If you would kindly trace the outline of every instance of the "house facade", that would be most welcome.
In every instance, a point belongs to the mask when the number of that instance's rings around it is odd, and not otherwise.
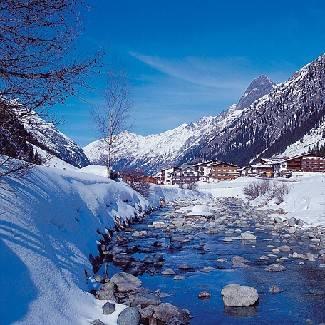
[[[210,178],[210,173],[211,169],[210,164],[211,166],[211,161],[209,161],[205,162],[199,163],[195,165],[197,171],[198,181],[205,182],[209,182]]]
[[[173,173],[172,176],[172,185],[178,185],[191,184],[196,182],[199,180],[197,168],[195,165],[185,164],[175,168]]]
[[[306,155],[302,155],[291,158],[287,160],[287,168],[288,170],[298,172],[296,171],[305,172],[325,172],[325,157],[322,157],[311,154],[304,154]]]
[[[226,180],[230,180],[238,178],[240,175],[238,166],[233,164],[222,162],[214,162],[210,164],[210,177],[211,179],[221,181]]]
[[[251,165],[251,169],[250,172],[251,176],[267,177],[269,178],[274,177],[274,169],[272,164],[265,164],[259,163],[257,164]]]

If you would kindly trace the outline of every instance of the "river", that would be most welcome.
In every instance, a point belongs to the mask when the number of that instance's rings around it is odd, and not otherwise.
[[[289,233],[286,226],[276,225],[266,211],[261,211],[252,208],[238,199],[221,199],[210,204],[213,215],[208,217],[196,216],[186,216],[186,208],[192,205],[192,201],[179,201],[151,214],[139,224],[132,225],[127,231],[119,233],[116,245],[123,249],[127,248],[129,263],[117,263],[111,267],[110,272],[116,272],[121,270],[135,274],[142,280],[143,286],[153,291],[159,290],[168,296],[161,300],[189,310],[192,316],[191,324],[205,325],[220,324],[307,324],[318,324],[325,321],[325,271],[318,257],[322,252],[320,247],[311,240],[314,236],[297,226],[295,233]],[[251,307],[225,308],[222,300],[221,291],[224,286],[231,283],[251,286],[257,289],[259,296],[258,305]],[[285,266],[285,270],[280,272],[269,272],[264,269],[274,263]],[[240,234],[247,231],[256,235],[256,240],[239,240]],[[310,258],[293,258],[293,252],[312,254]],[[212,296],[207,299],[199,299],[198,294],[202,291],[208,291]],[[172,269],[177,275],[163,275],[162,272],[167,269]],[[273,285],[282,292],[275,293],[269,292]],[[237,264],[235,256],[245,258],[243,262]],[[153,222],[162,221],[153,227]]]

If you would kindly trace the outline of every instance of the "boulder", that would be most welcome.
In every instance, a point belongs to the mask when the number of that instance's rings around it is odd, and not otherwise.
[[[229,284],[223,288],[221,292],[225,306],[230,307],[246,307],[251,306],[257,303],[259,296],[256,289],[252,287],[246,286],[242,286],[238,284]]]
[[[130,300],[130,306],[137,307],[135,306],[139,306],[142,308],[146,307],[150,305],[157,305],[161,302],[160,301],[159,297],[154,294],[146,292],[138,292],[140,293],[136,293]]]
[[[198,294],[198,298],[203,299],[207,299],[211,297],[211,294],[210,293],[206,291],[203,291]]]
[[[282,252],[290,252],[291,250],[291,248],[289,246],[285,245],[281,246],[280,245],[279,250]]]
[[[134,231],[132,235],[133,237],[142,238],[146,237],[148,235],[147,231],[143,230],[144,231]]]
[[[102,308],[103,310],[103,314],[108,315],[113,313],[114,311],[115,313],[115,304],[108,302],[104,304]]]
[[[137,291],[140,287],[142,283],[139,279],[131,274],[125,272],[121,272],[116,274],[111,278],[111,282],[115,284],[117,287],[118,292],[122,292]]]
[[[246,263],[250,262],[244,258],[240,256],[234,256],[232,259],[232,266],[235,268],[249,267],[248,266]]]
[[[100,300],[111,300],[115,301],[115,297],[114,294],[116,291],[116,285],[112,282],[108,282],[103,284],[102,284],[100,288],[96,293],[96,298]]]
[[[173,305],[169,303],[162,303],[157,306],[149,306],[145,308],[140,310],[142,319],[147,321],[147,323],[152,324],[162,323],[165,324],[188,324],[190,319],[190,314],[188,310],[180,309]],[[153,323],[154,320],[157,323]]]
[[[119,315],[117,320],[117,324],[120,325],[139,325],[141,316],[137,308],[135,307],[128,307],[122,311]]]
[[[162,271],[162,275],[176,275],[176,274],[174,270],[170,268],[168,268]]]
[[[268,266],[265,269],[266,271],[271,272],[280,272],[286,270],[286,269],[283,265],[279,264],[272,264]]]
[[[106,325],[99,319],[97,319],[93,321],[89,324],[94,325]]]
[[[241,232],[240,238],[243,240],[256,240],[256,236],[253,234],[249,232],[243,232],[242,234]]]
[[[283,291],[281,288],[276,285],[272,285],[269,289],[269,292],[273,294],[279,293]]]
[[[193,268],[189,265],[185,263],[181,264],[178,266],[179,269],[185,271],[192,270]]]
[[[291,217],[288,221],[288,225],[292,227],[298,224],[297,219],[293,217]]]
[[[175,280],[183,280],[186,278],[184,276],[180,275],[176,275],[172,278]]]

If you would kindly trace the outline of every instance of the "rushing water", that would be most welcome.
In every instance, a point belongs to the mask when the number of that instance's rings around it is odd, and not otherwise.
[[[158,289],[171,295],[162,300],[190,310],[193,317],[190,324],[208,325],[213,324],[304,324],[310,320],[315,324],[325,322],[325,271],[314,262],[306,262],[302,265],[296,260],[290,260],[285,263],[286,268],[285,272],[268,272],[263,269],[271,262],[259,260],[260,256],[269,254],[271,249],[268,245],[280,246],[279,242],[275,244],[271,235],[265,230],[257,230],[251,225],[244,230],[252,230],[257,237],[257,241],[244,244],[241,240],[237,240],[227,243],[223,241],[224,233],[208,234],[198,231],[190,233],[195,237],[183,244],[181,248],[173,249],[168,248],[169,240],[161,229],[151,229],[150,236],[143,238],[134,238],[129,236],[130,244],[142,247],[151,247],[154,242],[158,240],[162,245],[151,252],[141,253],[134,253],[133,257],[140,260],[151,254],[159,253],[163,254],[165,261],[162,269],[171,268],[175,270],[178,275],[185,275],[185,280],[174,280],[172,276],[162,276],[160,271],[156,272],[149,270],[139,277],[143,281],[143,286],[154,291]],[[252,307],[224,309],[221,293],[222,288],[229,283],[236,283],[255,287],[259,294],[259,305]],[[155,221],[159,220],[167,213],[171,213],[169,208],[154,213],[139,224],[133,226],[134,230],[148,230],[148,225]],[[243,257],[250,261],[248,268],[232,268],[231,259],[235,254]],[[211,298],[202,300],[197,298],[200,291],[207,291],[211,293]],[[284,291],[276,294],[269,293],[269,289],[273,285],[277,285]],[[185,272],[178,269],[178,266],[183,263],[189,264],[193,269]],[[290,246],[301,250],[302,245],[307,247],[308,243],[297,243],[291,242]],[[217,269],[210,272],[204,272],[201,268],[211,266]],[[176,236],[187,236],[189,232],[178,232]],[[228,209],[236,211],[236,206],[229,205]],[[227,260],[225,262],[216,262],[219,258]],[[278,256],[288,256],[283,253]]]

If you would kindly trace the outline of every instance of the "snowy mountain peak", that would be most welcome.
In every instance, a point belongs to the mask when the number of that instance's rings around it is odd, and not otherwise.
[[[116,142],[116,147],[115,168],[119,170],[124,169],[141,169],[145,172],[150,173],[154,173],[161,168],[169,167],[180,163],[185,156],[203,143],[213,138],[215,134],[223,130],[240,117],[246,105],[250,104],[263,95],[267,94],[274,84],[266,76],[261,76],[253,81],[246,91],[246,99],[240,103],[232,105],[224,112],[216,116],[205,116],[198,120],[188,124],[184,123],[173,129],[168,130],[159,134],[148,135],[144,136],[126,131],[120,134]],[[84,151],[91,162],[95,164],[102,164],[105,160],[106,152],[103,140],[98,140],[91,143],[84,148]]]
[[[271,92],[273,88],[275,85],[271,79],[264,75],[261,75],[253,80],[248,87],[236,106],[237,109],[243,109],[249,107],[254,101]]]
[[[160,169],[201,158],[210,159],[217,159],[232,162],[242,165],[246,164],[251,160],[262,155],[266,157],[284,152],[289,145],[294,144],[288,151],[296,150],[298,141],[303,141],[306,145],[300,150],[305,150],[307,144],[310,146],[324,143],[320,139],[324,137],[323,126],[325,115],[324,95],[325,91],[325,54],[307,65],[297,72],[286,82],[276,85],[266,76],[262,75],[252,81],[236,106],[232,105],[224,112],[216,116],[203,117],[198,121],[188,124],[183,124],[174,129],[169,130],[156,135],[143,136],[132,133],[124,133],[119,136],[116,149],[118,153],[115,160],[115,168],[141,169],[148,173],[154,173]],[[93,163],[100,164],[105,156],[105,150],[101,145],[103,140],[98,140],[83,148],[89,160]],[[317,143],[310,140],[317,134]]]

